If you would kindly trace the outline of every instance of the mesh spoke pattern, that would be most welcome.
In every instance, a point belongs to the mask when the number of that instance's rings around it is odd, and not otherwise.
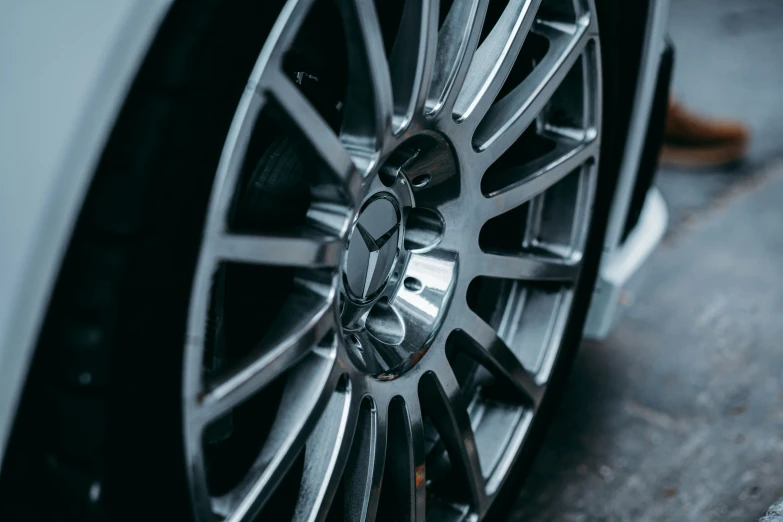
[[[587,2],[558,2],[555,10],[547,0],[508,0],[498,11],[489,0],[404,0],[392,25],[375,1],[366,0],[288,0],[270,34],[239,104],[217,172],[191,304],[183,395],[189,472],[197,519],[245,522],[274,513],[296,521],[338,520],[436,522],[483,519],[525,439],[526,431],[543,398],[568,315],[589,225],[600,142],[600,102],[597,24]],[[409,182],[408,249],[430,255],[407,263],[411,272],[399,280],[399,308],[415,313],[428,296],[427,278],[444,271],[459,274],[438,289],[453,301],[445,318],[432,316],[432,331],[408,333],[390,305],[374,317],[340,298],[348,235],[368,196]],[[258,404],[269,404],[257,448],[232,482],[215,487],[213,454],[231,445],[242,411]],[[351,336],[357,346],[381,347],[358,363],[340,330],[369,322],[371,326]],[[243,292],[230,282],[225,266],[239,266],[259,279]],[[320,45],[341,51],[334,63],[307,59],[303,50]],[[388,346],[413,340],[423,347],[411,361]],[[258,295],[260,301],[243,314],[218,302],[231,296],[245,307]],[[338,29],[319,41],[312,28],[328,23]],[[402,359],[406,370],[387,378],[376,377]],[[425,135],[440,145],[429,149],[413,138]],[[538,352],[528,355],[520,345],[536,345]],[[395,164],[400,149],[415,151]],[[239,337],[247,339],[241,350],[234,347]],[[443,168],[453,156],[457,167]]]

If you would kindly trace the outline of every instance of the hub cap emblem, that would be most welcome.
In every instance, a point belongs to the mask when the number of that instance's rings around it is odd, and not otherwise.
[[[347,263],[345,269],[345,279],[347,288],[352,297],[364,300],[371,298],[385,285],[396,260],[400,235],[400,213],[396,202],[387,195],[382,194],[366,203],[359,216],[348,247]]]

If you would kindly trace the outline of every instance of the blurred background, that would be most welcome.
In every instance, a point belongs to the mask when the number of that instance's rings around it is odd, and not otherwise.
[[[669,228],[663,243],[623,297],[624,318],[606,342],[585,342],[543,450],[526,485],[517,498],[513,521],[756,521],[783,492],[783,230],[783,6],[781,0],[671,0],[670,34],[676,48],[673,92],[689,110],[705,115],[738,119],[749,125],[752,135],[749,155],[741,164],[719,169],[695,170],[661,169],[656,180],[669,206]]]

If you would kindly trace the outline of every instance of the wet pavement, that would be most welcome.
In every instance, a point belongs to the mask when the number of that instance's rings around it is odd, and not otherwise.
[[[673,0],[671,33],[678,48],[674,82],[676,95],[692,108],[705,113],[745,119],[755,135],[748,161],[733,168],[698,172],[663,170],[657,182],[669,204],[671,217],[668,236],[627,293],[625,316],[609,339],[600,343],[586,342],[575,363],[572,377],[543,449],[509,519],[515,521],[756,521],[783,492],[783,162],[783,31],[783,3],[778,0]]]

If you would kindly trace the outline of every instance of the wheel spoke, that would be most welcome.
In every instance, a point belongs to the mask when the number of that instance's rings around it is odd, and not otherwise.
[[[339,4],[343,15],[348,46],[349,78],[341,135],[353,154],[369,156],[374,155],[391,129],[393,106],[390,73],[382,39],[382,33],[374,3],[366,0],[340,0]]]
[[[386,416],[374,405],[370,399],[365,399],[359,415],[350,457],[345,471],[344,488],[344,495],[345,519],[350,521],[371,522],[376,519],[386,457]]]
[[[598,140],[580,141],[564,138],[558,138],[554,149],[540,158],[519,167],[510,168],[494,175],[488,196],[484,201],[485,220],[507,212],[529,201],[553,186],[575,170],[597,155],[598,151]]]
[[[512,350],[482,318],[470,310],[464,310],[460,317],[460,329],[469,338],[466,347],[469,355],[479,362],[497,378],[515,388],[524,398],[537,408],[543,393],[543,388],[537,383],[534,375],[525,369],[520,360]]]
[[[280,69],[285,54],[290,48],[301,28],[315,0],[287,0],[268,38],[267,43],[260,56],[251,76],[250,84],[257,84],[259,76],[266,73],[268,69],[273,68]]]
[[[458,121],[463,121],[473,116],[476,126],[495,99],[503,84],[529,31],[541,0],[510,0],[500,18],[475,53],[473,57],[463,86],[454,106],[454,111]]]
[[[389,65],[391,74],[395,117],[395,131],[399,132],[405,128],[415,114],[423,112],[434,61],[437,42],[437,31],[439,2],[427,0],[406,0],[399,29],[389,60]]]
[[[590,32],[589,16],[576,25],[573,34],[540,22],[536,24],[536,31],[549,39],[550,47],[546,55],[524,81],[491,107],[477,129],[473,139],[474,147],[482,153],[483,164],[487,166],[499,158],[519,137],[537,117],[559,86],[583,51],[592,36]]]
[[[378,511],[380,519],[403,522],[423,522],[425,518],[426,498],[425,449],[422,418],[417,398],[406,402],[399,396],[389,401],[387,421],[388,422],[387,455]]]
[[[422,406],[433,423],[445,446],[455,471],[463,477],[467,496],[473,509],[479,513],[483,511],[486,499],[485,482],[480,464],[474,433],[467,410],[467,403],[448,362],[444,361],[438,375],[428,374],[423,377],[419,388]]]
[[[296,235],[284,236],[267,236],[228,234],[219,235],[214,243],[215,255],[220,260],[264,265],[317,268],[322,267],[334,267],[338,265],[344,246],[340,238],[332,236],[321,235],[307,231],[302,231]]]
[[[426,457],[422,415],[418,402],[413,401],[406,403],[405,416],[406,439],[410,453],[410,465],[413,473],[412,490],[412,514],[411,522],[424,522],[426,517],[426,474],[425,461]]]
[[[435,113],[444,109],[450,118],[454,103],[467,74],[472,58],[477,46],[489,0],[471,0],[453,3],[439,31],[435,65],[433,69],[428,112]]]
[[[481,253],[476,258],[475,264],[477,275],[507,279],[519,280],[571,282],[575,281],[579,270],[579,264],[574,261],[568,261],[540,256],[520,254],[509,254]]]
[[[314,350],[317,344],[334,326],[334,319],[331,313],[331,298],[325,299],[322,295],[308,288],[296,291],[287,299],[280,314],[281,318],[265,336],[256,348],[227,375],[217,378],[215,382],[207,384],[208,391],[201,400],[200,415],[208,419],[213,419],[229,411],[254,394],[263,389]]]
[[[345,185],[349,186],[351,193],[357,191],[355,169],[350,157],[333,132],[308,100],[284,74],[282,68],[283,57],[293,42],[315,0],[288,0],[282,10],[254,67],[234,117],[224,148],[213,187],[213,198],[208,227],[219,230],[224,229],[225,215],[231,206],[250,140],[262,109],[272,100],[277,103],[292,124],[327,165],[330,171]]]
[[[326,518],[347,461],[356,424],[359,404],[351,395],[350,388],[343,390],[339,390],[333,394],[306,444],[303,476],[293,522],[311,522],[322,521]]]
[[[288,377],[278,412],[269,434],[258,457],[243,480],[228,494],[213,499],[213,511],[224,516],[227,522],[248,522],[257,516],[291,466],[305,446],[322,413],[329,403],[334,393],[336,382],[334,359],[321,351],[312,353],[295,368]]]
[[[356,193],[361,185],[362,178],[359,171],[363,165],[364,157],[361,153],[355,157],[351,157],[352,148],[350,143],[344,143],[344,137],[338,137],[312,104],[289,78],[281,72],[274,73],[270,72],[265,81],[265,86],[301,135],[325,163],[340,183],[344,185],[348,192],[356,197]]]

